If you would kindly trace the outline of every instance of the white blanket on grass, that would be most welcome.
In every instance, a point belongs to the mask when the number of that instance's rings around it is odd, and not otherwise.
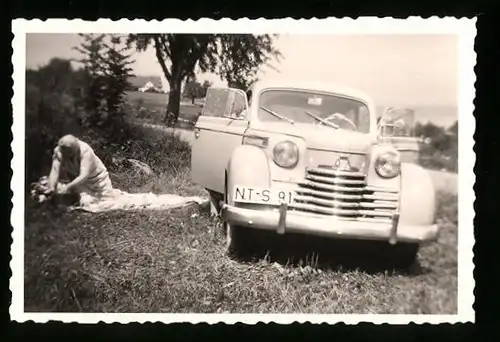
[[[79,205],[69,207],[70,210],[81,210],[96,213],[118,210],[132,211],[133,210],[162,210],[179,208],[194,204],[203,205],[207,205],[210,201],[206,198],[195,196],[189,196],[185,197],[177,195],[169,194],[139,193],[129,193],[113,188],[101,196],[92,195],[92,191],[83,191],[79,193]],[[38,182],[33,184],[32,197],[40,202],[45,202],[48,198],[42,194],[47,188],[47,177],[42,177]]]
[[[208,199],[202,197],[192,196],[185,197],[177,195],[169,194],[139,193],[128,193],[117,189],[113,189],[112,194],[99,198],[94,198],[87,194],[81,194],[80,205],[71,207],[72,210],[83,210],[89,212],[97,213],[118,210],[132,211],[133,210],[162,210],[179,208],[194,204],[202,205],[208,203]]]

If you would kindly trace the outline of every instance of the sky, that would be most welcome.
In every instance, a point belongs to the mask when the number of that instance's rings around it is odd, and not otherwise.
[[[457,106],[458,96],[458,37],[450,35],[281,35],[275,42],[275,46],[284,56],[279,63],[273,63],[279,72],[265,66],[259,73],[260,78],[271,78],[275,77],[324,81],[330,81],[357,88],[369,94],[377,104],[389,106]],[[38,34],[27,34],[26,61],[26,68],[36,68],[45,64],[52,58],[78,58],[78,52],[71,48],[80,44],[81,38],[75,34]],[[136,75],[147,76],[161,76],[163,83],[167,83],[151,47],[145,52],[134,54],[135,62],[132,66]],[[213,82],[214,86],[226,86],[217,75],[209,74],[197,75],[200,82],[206,79]]]

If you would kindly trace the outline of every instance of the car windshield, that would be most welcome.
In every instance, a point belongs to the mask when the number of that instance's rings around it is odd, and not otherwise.
[[[328,127],[346,129],[364,133],[368,133],[370,129],[370,117],[368,109],[366,105],[360,101],[331,94],[323,94],[307,91],[285,90],[266,90],[259,96],[259,104],[258,117],[260,121],[269,122],[283,121],[284,117],[289,122],[321,125]]]

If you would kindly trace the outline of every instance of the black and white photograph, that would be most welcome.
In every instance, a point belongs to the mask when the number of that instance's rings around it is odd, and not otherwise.
[[[14,81],[12,144],[13,237],[10,288],[12,292],[11,317],[15,321],[111,322],[281,322],[352,323],[465,322],[474,320],[473,236],[474,167],[474,20],[362,18],[356,20],[326,19],[289,24],[296,20],[165,20],[156,23],[136,20],[86,22],[81,20],[13,21]]]

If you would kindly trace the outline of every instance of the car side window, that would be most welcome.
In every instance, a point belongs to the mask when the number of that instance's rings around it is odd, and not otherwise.
[[[242,111],[246,109],[246,102],[244,97],[240,93],[234,92],[234,96],[229,114],[231,115],[235,115],[242,112]]]
[[[226,109],[229,98],[229,89],[225,89],[209,88],[206,95],[205,104],[202,111],[202,116],[211,117],[222,117],[226,113]]]
[[[245,119],[247,115],[247,111],[246,100],[244,96],[240,93],[235,91],[234,95],[234,99],[231,110],[229,116],[238,119]]]
[[[208,89],[204,107],[202,113],[203,116],[212,117],[229,117],[237,119],[238,118],[244,118],[246,111],[246,100],[244,94],[234,89],[222,88],[212,88]]]

